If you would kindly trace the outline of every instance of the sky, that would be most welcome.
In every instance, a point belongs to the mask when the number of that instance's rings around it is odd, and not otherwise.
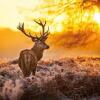
[[[97,3],[98,0],[93,0],[93,2],[89,2],[89,0],[87,0],[87,2],[84,7],[86,10],[84,10],[81,13],[82,9],[79,5],[72,5],[76,2],[82,3],[82,0],[33,0],[0,0],[0,58],[11,57],[18,57],[21,50],[32,47],[34,43],[32,43],[30,39],[26,37],[19,31],[17,29],[19,22],[25,22],[25,26],[26,30],[31,32],[32,34],[39,33],[41,29],[38,25],[34,23],[33,19],[39,19],[46,20],[47,22],[47,26],[51,27],[50,28],[51,35],[48,40],[47,43],[51,46],[50,50],[46,51],[45,56],[45,57],[49,56],[50,57],[59,56],[63,55],[62,50],[68,56],[72,55],[73,56],[77,56],[82,54],[83,53],[87,55],[100,55],[99,51],[100,47],[99,48],[100,39],[99,41],[100,23],[100,10],[98,6],[94,5],[88,8],[88,9],[85,7],[89,7],[86,5],[92,5],[92,3]],[[58,53],[55,51],[59,50],[59,52]],[[90,29],[92,29],[92,32],[90,32]],[[84,31],[84,34],[80,33]],[[82,19],[83,22],[81,22],[81,17]],[[79,28],[82,27],[81,29]],[[80,52],[83,51],[82,53]]]

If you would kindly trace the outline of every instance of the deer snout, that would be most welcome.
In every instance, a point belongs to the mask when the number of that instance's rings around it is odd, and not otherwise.
[[[48,49],[51,47],[47,46],[47,50]]]
[[[49,49],[49,46],[47,44],[46,49]]]

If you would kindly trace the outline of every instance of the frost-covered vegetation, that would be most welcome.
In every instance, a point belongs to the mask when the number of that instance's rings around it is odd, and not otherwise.
[[[92,58],[78,57],[76,58],[66,58],[58,60],[52,61],[40,61],[37,68],[36,75],[34,76],[30,75],[30,77],[24,78],[22,73],[20,69],[17,64],[13,64],[7,63],[0,64],[0,100],[100,100],[100,58]]]

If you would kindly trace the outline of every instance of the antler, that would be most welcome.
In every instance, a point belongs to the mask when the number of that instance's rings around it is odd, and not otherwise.
[[[39,21],[33,20],[42,27],[42,32],[40,37],[39,38],[36,34],[35,37],[31,35],[30,31],[28,34],[25,32],[24,25],[24,23],[19,23],[18,27],[16,28],[19,30],[23,33],[28,37],[32,39],[33,41],[38,40],[45,41],[48,37],[49,33],[50,34],[49,30],[49,26],[46,32],[45,30],[46,22],[45,20],[44,24],[39,18]]]
[[[50,35],[49,26],[48,29],[49,30],[45,31],[46,21],[43,23],[39,18],[39,21],[34,20],[34,22],[35,22],[41,26],[42,27],[42,31],[41,36],[40,35],[41,40],[45,41],[48,37],[49,33]]]
[[[24,23],[21,24],[20,22],[17,28],[19,30],[27,36],[27,37],[31,38],[35,38],[37,37],[33,37],[30,33],[29,31],[28,35],[25,31],[24,27]]]

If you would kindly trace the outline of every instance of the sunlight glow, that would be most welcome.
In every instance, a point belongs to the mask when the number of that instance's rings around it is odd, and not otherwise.
[[[98,23],[100,24],[100,13],[95,13],[94,16],[94,20]]]
[[[17,26],[19,22],[25,22],[26,27],[34,31],[35,32],[39,32],[39,27],[33,23],[33,19],[37,19],[39,18],[43,20],[47,20],[48,24],[51,28],[51,31],[55,33],[60,32],[68,31],[68,29],[64,26],[69,26],[76,30],[74,30],[72,31],[79,30],[75,28],[81,28],[76,26],[79,25],[82,23],[81,20],[86,24],[89,22],[87,21],[94,22],[94,19],[97,24],[99,24],[100,22],[100,13],[98,13],[99,9],[98,7],[94,6],[89,9],[84,10],[84,8],[82,11],[82,8],[77,2],[81,3],[83,1],[81,0],[47,0],[28,0],[30,1],[24,0],[0,0],[0,19],[0,27],[7,27],[12,29],[16,29]],[[94,12],[94,16],[93,14]],[[94,17],[91,17],[92,16]]]
[[[80,46],[85,44],[94,42],[96,39],[94,38],[98,35],[100,35],[100,8],[98,2],[100,0],[0,0],[0,30],[1,28],[0,35],[0,55],[6,55],[5,52],[6,51],[8,55],[12,54],[11,50],[12,51],[16,51],[17,54],[21,48],[31,47],[30,43],[32,43],[31,40],[24,35],[18,30],[17,29],[17,25],[20,23],[24,22],[26,31],[30,32],[33,35],[39,33],[40,33],[41,27],[34,22],[34,19],[41,19],[42,21],[46,20],[47,21],[47,25],[46,29],[49,26],[51,37],[47,39],[49,40],[46,42],[50,42],[55,48],[56,44],[58,46],[72,47],[76,47],[74,45]],[[98,49],[99,47],[98,51],[100,51],[100,46],[99,48],[100,41],[97,44]],[[90,47],[91,45],[91,50],[94,50],[94,43],[92,48],[91,44]],[[99,37],[98,36],[98,40],[100,40]],[[53,37],[54,35],[54,39]]]

